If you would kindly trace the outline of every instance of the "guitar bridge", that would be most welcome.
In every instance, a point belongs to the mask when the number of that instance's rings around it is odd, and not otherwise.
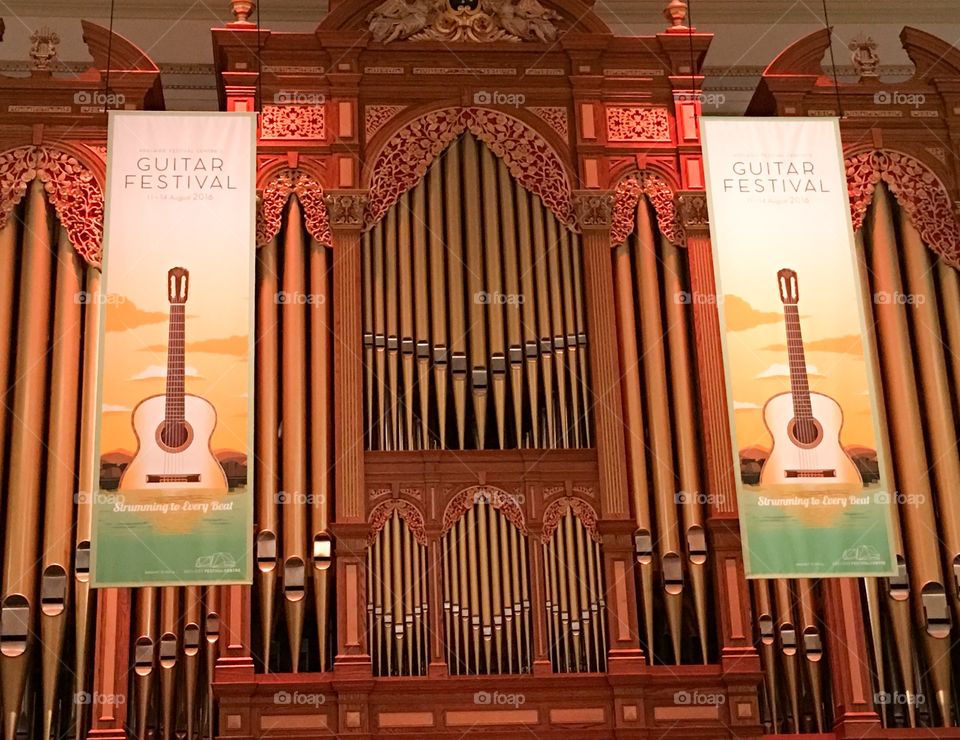
[[[146,478],[148,484],[173,483],[196,483],[200,482],[201,474],[148,474]]]
[[[803,478],[836,478],[836,469],[806,469],[802,470],[796,469],[786,469],[785,474],[786,478],[790,479]]]

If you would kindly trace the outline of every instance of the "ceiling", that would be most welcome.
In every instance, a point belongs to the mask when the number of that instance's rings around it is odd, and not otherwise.
[[[718,112],[735,114],[744,110],[762,70],[787,44],[823,26],[823,0],[689,0],[691,20],[698,30],[716,34],[707,57],[708,89],[721,92],[725,98]],[[162,68],[168,108],[204,109],[217,107],[211,60],[210,28],[231,20],[229,0],[115,0],[114,29],[144,49]],[[849,67],[849,39],[866,32],[878,42],[882,66],[888,77],[908,77],[909,63],[899,46],[898,35],[903,25],[914,25],[960,47],[960,5],[957,0],[826,0],[835,35],[834,53],[842,76]],[[25,72],[32,31],[47,25],[61,35],[60,59],[77,70],[90,59],[80,36],[80,17],[108,26],[111,0],[0,0],[0,14],[7,28],[0,50],[0,73]],[[667,27],[662,13],[669,0],[597,0],[594,9],[618,35],[653,34]],[[311,31],[327,11],[327,0],[260,0],[260,25],[275,31]]]

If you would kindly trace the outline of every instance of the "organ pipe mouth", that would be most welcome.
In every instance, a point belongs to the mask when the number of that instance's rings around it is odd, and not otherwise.
[[[183,634],[183,646],[184,654],[190,657],[197,655],[199,651],[201,640],[200,628],[198,624],[194,623],[189,623],[184,627]]]
[[[78,581],[85,582],[89,581],[91,548],[89,540],[84,540],[77,543],[75,554],[75,574]]]
[[[331,566],[333,549],[331,536],[326,533],[318,533],[313,540],[313,565],[317,570],[326,571]]]
[[[687,536],[688,556],[690,561],[696,565],[702,565],[706,563],[707,555],[707,545],[704,528],[699,525],[692,525],[687,530]]]
[[[817,628],[812,626],[804,629],[803,634],[804,653],[809,661],[814,662],[818,662],[822,659],[823,651],[821,638]]]
[[[207,642],[211,644],[216,642],[219,638],[220,630],[220,615],[216,612],[210,612],[206,615],[205,622],[205,633]]]
[[[154,666],[154,656],[155,646],[153,640],[147,636],[141,636],[136,641],[134,649],[134,668],[135,672],[138,676],[145,677],[151,674]]]
[[[921,594],[921,601],[927,634],[936,638],[944,638],[949,636],[951,625],[950,611],[944,588],[940,583],[928,583],[923,588]]]
[[[29,633],[30,615],[29,601],[21,594],[11,594],[4,599],[0,608],[0,654],[6,657],[18,657],[25,652]]]
[[[773,644],[775,639],[773,620],[769,614],[763,614],[759,617],[758,622],[760,633],[760,637],[762,644],[769,646]]]
[[[42,613],[46,616],[57,616],[63,613],[65,609],[67,590],[67,578],[66,571],[62,565],[53,564],[44,569],[41,579],[40,605]]]
[[[177,660],[177,636],[171,632],[167,632],[162,635],[159,642],[159,663],[161,668],[168,669],[175,667]]]
[[[652,562],[653,550],[653,546],[652,537],[650,531],[645,529],[636,529],[634,536],[635,555],[638,563],[643,564],[648,564]]]
[[[666,554],[662,559],[663,574],[665,591],[671,595],[677,595],[681,593],[683,589],[683,576],[682,565],[680,556],[676,553],[671,552]]]
[[[904,557],[897,555],[897,574],[889,579],[889,592],[891,597],[898,601],[906,601],[910,596],[909,576]]]
[[[784,622],[779,628],[781,647],[784,655],[791,656],[795,655],[798,647],[796,630],[792,623]]]
[[[304,598],[305,592],[305,565],[303,560],[298,557],[290,557],[284,563],[284,570],[283,587],[285,598],[289,601],[294,602],[299,601]]]
[[[258,568],[262,572],[267,572],[271,571],[276,567],[277,559],[277,537],[276,533],[270,530],[263,530],[257,535],[256,550],[256,560]]]

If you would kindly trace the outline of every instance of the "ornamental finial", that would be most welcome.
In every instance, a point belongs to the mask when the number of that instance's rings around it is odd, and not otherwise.
[[[687,3],[683,0],[672,0],[663,12],[664,16],[671,24],[669,31],[687,31],[687,27],[684,23],[687,17]]]
[[[233,24],[250,25],[249,17],[255,9],[256,6],[253,0],[231,0],[231,6],[232,12],[235,18]]]

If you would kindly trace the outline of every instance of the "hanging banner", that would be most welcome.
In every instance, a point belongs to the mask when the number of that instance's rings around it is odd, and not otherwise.
[[[854,240],[837,119],[703,118],[702,133],[729,408],[745,564],[748,577],[869,576],[894,575],[890,491],[882,473],[886,451],[881,449],[878,406],[866,334],[864,297]]]
[[[101,485],[93,500],[92,582],[95,587],[243,583],[252,581],[253,330],[256,120],[254,114],[111,112],[108,135],[105,252],[101,295],[90,299],[102,302],[98,443]]]

